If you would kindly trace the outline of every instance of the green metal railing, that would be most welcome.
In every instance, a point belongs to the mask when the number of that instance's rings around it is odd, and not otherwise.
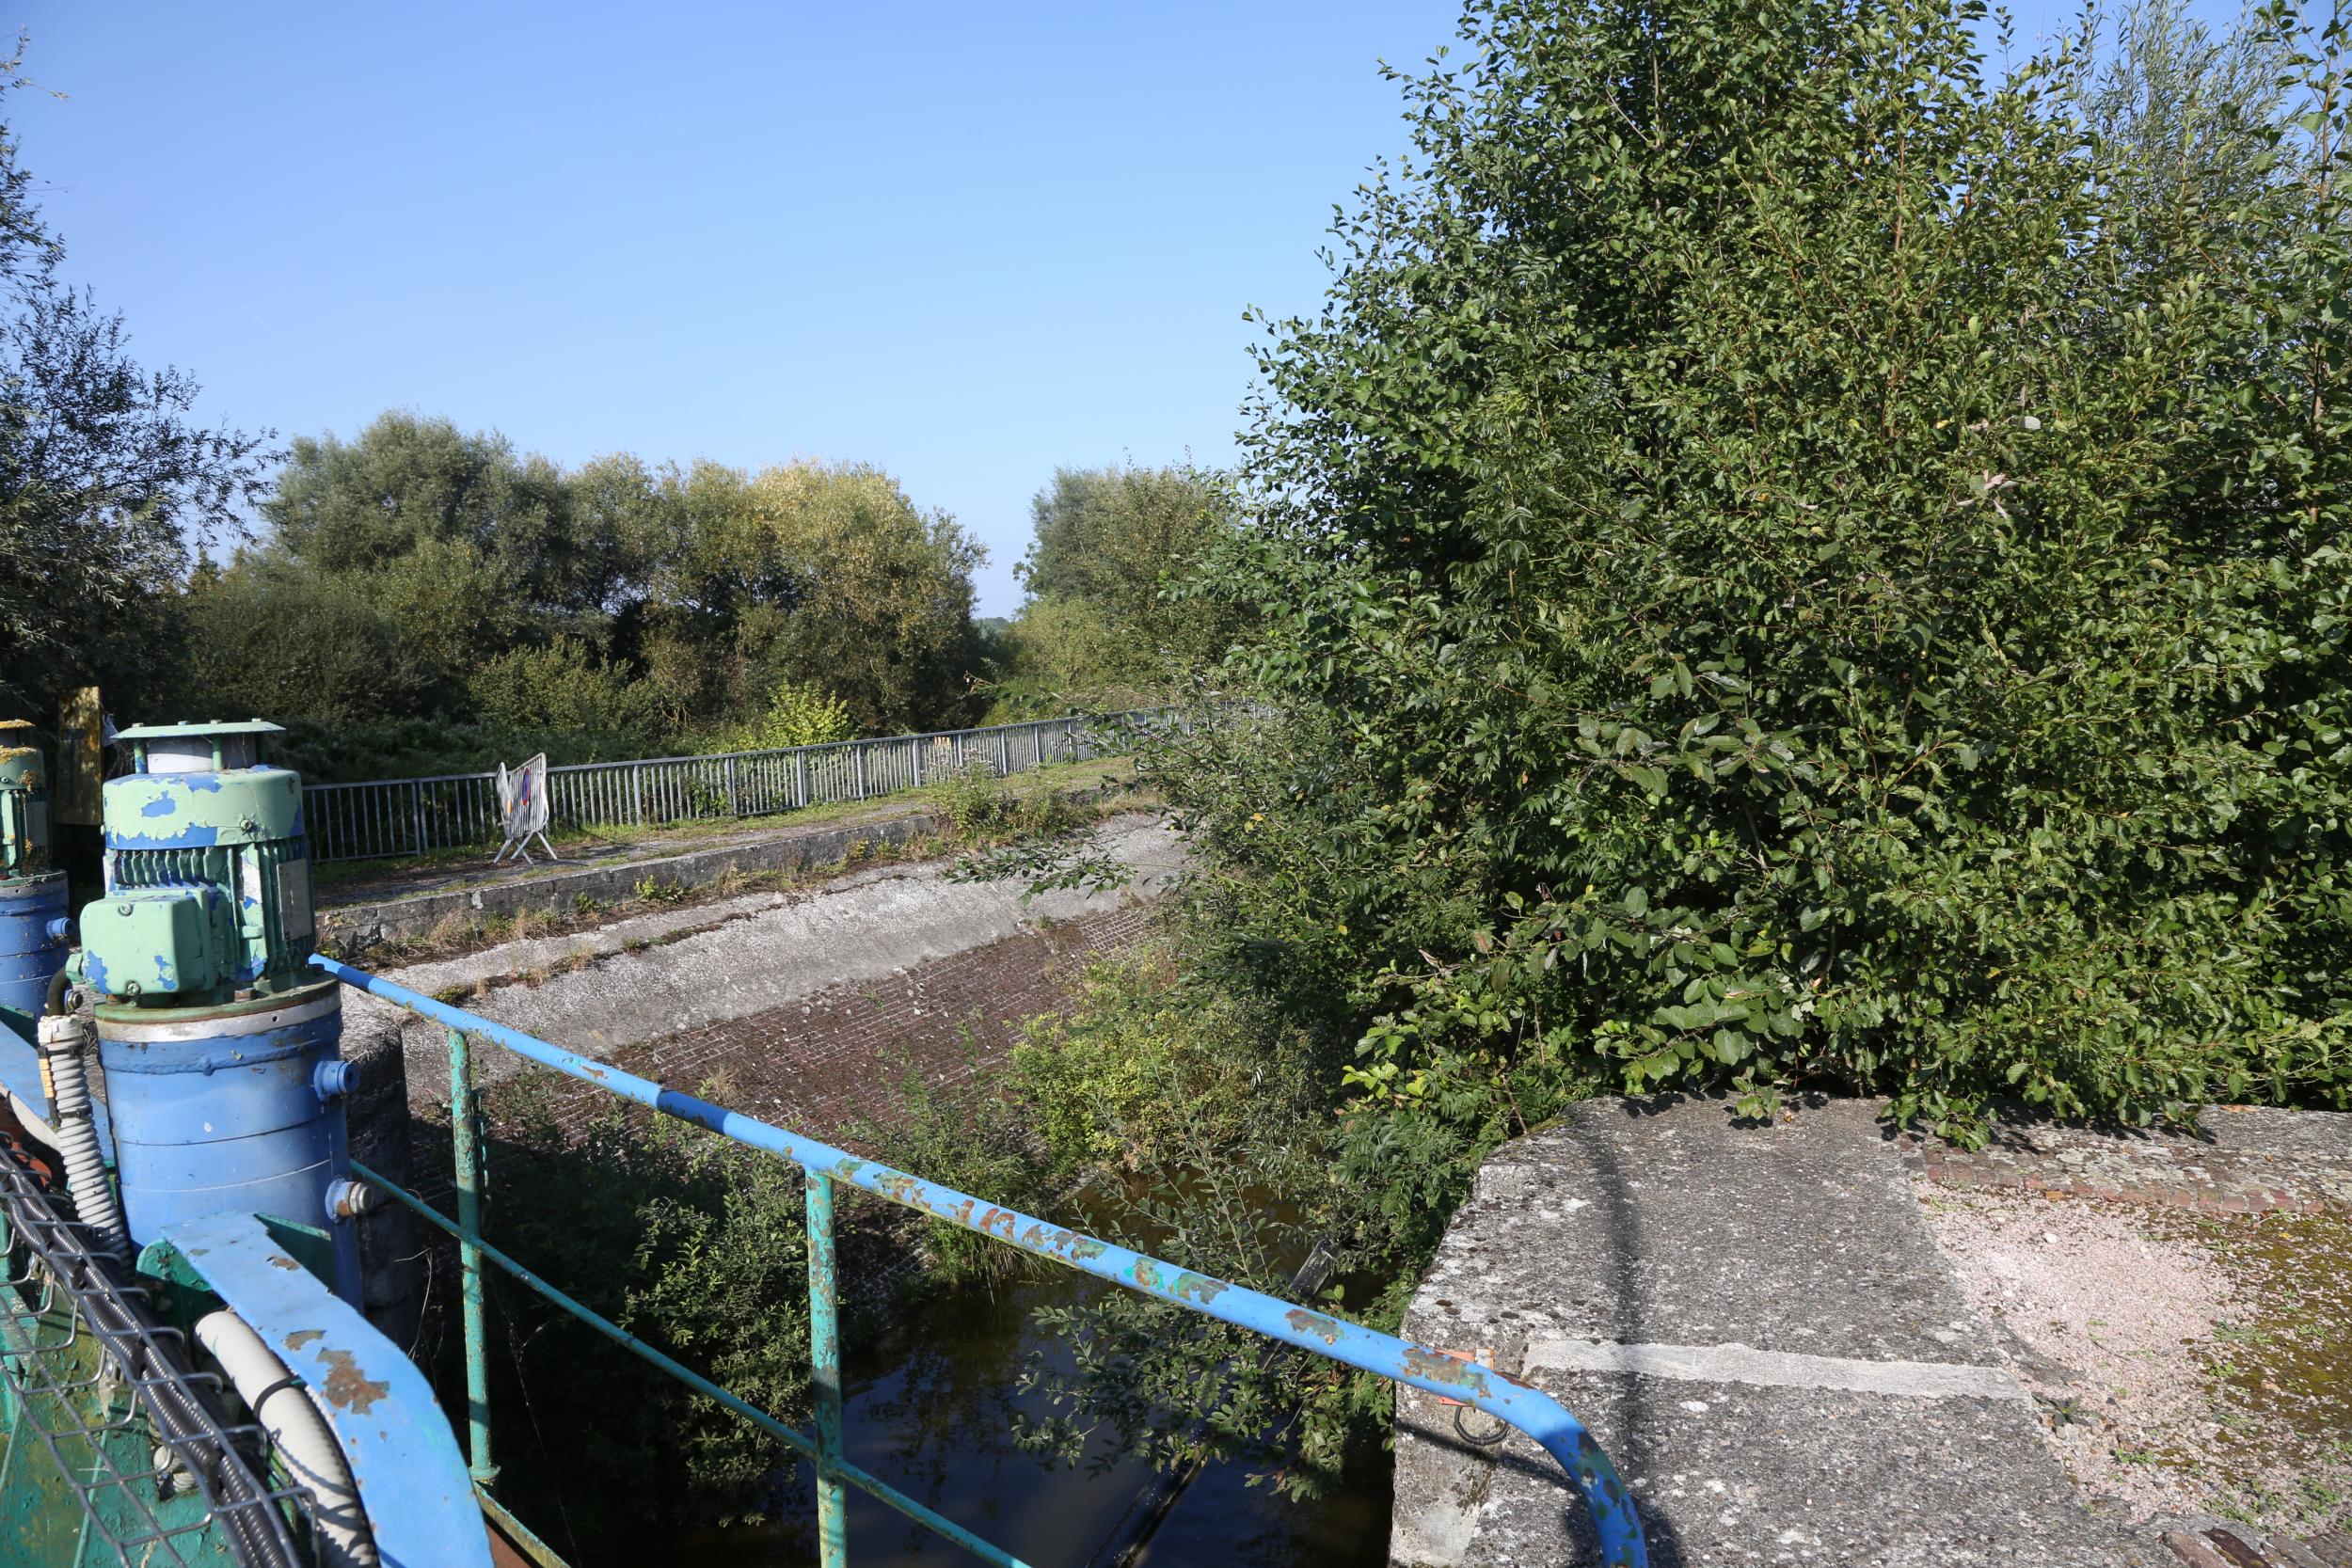
[[[815,1465],[822,1564],[830,1568],[847,1564],[845,1488],[853,1486],[998,1568],[1027,1568],[1021,1560],[907,1497],[845,1458],[833,1212],[836,1181],[1133,1291],[1168,1301],[1300,1349],[1482,1410],[1531,1436],[1558,1461],[1581,1495],[1610,1568],[1647,1568],[1642,1529],[1627,1490],[1606,1455],[1574,1417],[1544,1392],[1489,1369],[1168,1263],[855,1156],[568,1051],[326,958],[310,960],[336,979],[443,1025],[449,1042],[457,1213],[453,1219],[355,1160],[354,1175],[458,1241],[470,1470],[487,1506],[548,1568],[561,1562],[489,1498],[497,1471],[492,1460],[482,1270],[485,1262],[702,1395],[760,1427]],[[491,1044],[583,1083],[801,1165],[805,1176],[815,1433],[809,1434],[755,1407],[573,1299],[482,1238],[480,1220],[482,1157],[472,1062],[476,1044]]]

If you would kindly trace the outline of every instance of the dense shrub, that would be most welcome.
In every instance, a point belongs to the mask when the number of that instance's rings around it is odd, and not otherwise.
[[[994,653],[991,721],[999,721],[1083,708],[1096,711],[1158,705],[1216,660],[1246,629],[1248,608],[1231,599],[1180,601],[1168,591],[1193,572],[1209,549],[1237,527],[1237,503],[1230,475],[1189,467],[1145,468],[1131,465],[1095,469],[1061,468],[1033,500],[1033,542],[1017,572],[1030,596]]]
[[[181,601],[187,632],[187,663],[180,682],[186,706],[173,713],[139,716],[147,720],[278,718],[298,713],[334,729],[371,725],[411,711],[427,698],[436,677],[430,666],[410,647],[398,624],[360,586],[349,580],[310,574],[278,562],[245,562],[230,573],[202,573]]]
[[[807,1425],[809,1357],[803,1181],[798,1168],[676,1122],[611,1107],[573,1136],[551,1115],[559,1092],[544,1075],[520,1079],[492,1095],[494,1186],[486,1224],[497,1243],[545,1272],[577,1299],[765,1409]],[[506,1455],[513,1500],[539,1519],[561,1523],[575,1561],[615,1562],[688,1523],[769,1518],[797,1483],[782,1446],[757,1427],[717,1406],[501,1276],[491,1297],[493,1408],[528,1414]],[[456,1378],[454,1333],[444,1335],[442,1376]],[[859,1258],[855,1216],[845,1216],[841,1244]],[[724,1101],[732,1091],[722,1080],[700,1089]]]
[[[2289,81],[2234,104],[2110,95],[2104,122],[2085,121],[2080,62],[2040,59],[1988,84],[1967,5],[1802,0],[1648,7],[1501,2],[1465,22],[1469,60],[1409,80],[1417,160],[1366,186],[1322,317],[1273,325],[1248,458],[1264,515],[1219,572],[1269,623],[1253,668],[1295,722],[1190,793],[1206,853],[1228,875],[1236,957],[1291,1006],[1362,1036],[1353,1084],[1387,1101],[1491,1100],[1531,1058],[1630,1088],[1729,1083],[1755,1112],[1808,1078],[1892,1093],[1899,1114],[1964,1131],[1991,1095],[2137,1121],[2211,1097],[2344,1101],[2348,998],[2346,470],[2343,32],[2301,35],[2281,8],[2250,50]]]
[[[850,739],[854,734],[846,705],[816,686],[786,679],[773,683],[768,705],[757,718],[741,724],[710,732],[701,737],[696,750],[707,752],[746,752],[826,744]]]

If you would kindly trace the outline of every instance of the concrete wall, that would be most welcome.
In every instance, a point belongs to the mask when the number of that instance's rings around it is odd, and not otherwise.
[[[358,1086],[344,1101],[349,1149],[354,1158],[405,1188],[416,1189],[409,1136],[410,1119],[402,1034],[395,1022],[345,1007],[341,1052],[356,1069]],[[403,1351],[414,1354],[421,1319],[422,1272],[415,1224],[406,1208],[379,1195],[375,1206],[357,1219],[365,1314],[373,1325]]]

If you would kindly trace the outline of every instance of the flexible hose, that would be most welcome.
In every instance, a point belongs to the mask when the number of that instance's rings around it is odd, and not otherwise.
[[[129,1238],[120,1205],[100,1148],[87,1082],[82,1020],[72,1015],[49,1014],[39,1020],[38,1030],[42,1069],[52,1102],[52,1127],[77,1215],[90,1229],[104,1251],[119,1259],[127,1253]]]
[[[313,1515],[326,1568],[379,1568],[379,1559],[343,1452],[313,1400],[251,1326],[232,1312],[217,1311],[197,1321],[194,1338],[215,1357],[263,1429],[292,1478],[310,1492],[315,1503]]]

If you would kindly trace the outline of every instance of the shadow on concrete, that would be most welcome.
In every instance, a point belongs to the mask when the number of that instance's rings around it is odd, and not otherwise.
[[[1597,1179],[1593,1201],[1602,1209],[1603,1230],[1613,1276],[1606,1318],[1610,1336],[1619,1344],[1649,1343],[1649,1327],[1640,1285],[1645,1236],[1627,1185],[1630,1178],[1614,1146],[1606,1139],[1587,1140]],[[1622,1391],[1616,1409],[1619,1440],[1605,1447],[1629,1488],[1640,1474],[1638,1436],[1653,1420],[1651,1379],[1630,1376],[1621,1378]],[[1670,1520],[1661,1513],[1643,1509],[1638,1491],[1634,1506],[1642,1522],[1650,1568],[1687,1568],[1688,1560]],[[1655,1115],[1687,1101],[1683,1095],[1619,1101],[1623,1114],[1635,1118]],[[1599,1560],[1599,1544],[1580,1506],[1572,1528],[1580,1553]]]

